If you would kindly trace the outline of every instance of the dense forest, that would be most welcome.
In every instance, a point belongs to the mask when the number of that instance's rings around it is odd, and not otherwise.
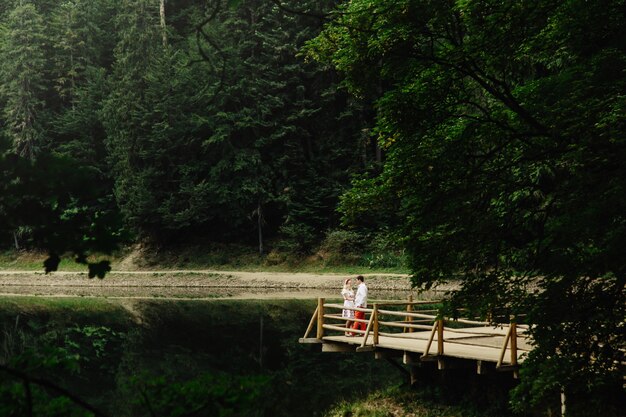
[[[305,42],[320,33],[323,21],[319,17],[287,13],[269,0],[240,1],[236,6],[218,2],[178,0],[160,1],[41,1],[4,2],[2,8],[1,83],[2,131],[17,154],[33,161],[52,155],[69,159],[91,179],[88,198],[69,197],[61,209],[64,222],[85,213],[109,217],[110,227],[132,239],[161,244],[197,239],[258,244],[262,253],[266,238],[278,238],[286,249],[306,252],[340,222],[336,208],[340,194],[349,187],[350,175],[370,169],[377,163],[377,146],[366,130],[371,113],[364,101],[350,98],[334,71],[327,71],[297,55]],[[27,221],[3,230],[2,246],[37,247],[43,238],[28,227],[33,222]],[[310,8],[326,7],[311,2]]]
[[[445,303],[451,317],[461,307],[483,318],[512,316],[530,324],[535,346],[521,370],[522,379],[512,398],[513,409],[522,412],[567,392],[581,415],[619,415],[623,400],[626,299],[626,11],[622,1],[490,1],[354,0],[347,2],[281,2],[277,0],[206,1],[200,0],[13,0],[0,4],[0,108],[2,112],[0,166],[0,246],[50,248],[46,269],[55,270],[61,254],[71,251],[84,264],[90,251],[111,251],[121,242],[146,240],[160,245],[190,240],[246,243],[265,253],[269,243],[306,255],[334,230],[342,230],[355,240],[381,235],[405,248],[415,287],[425,288],[453,280],[461,286]],[[92,275],[104,275],[108,264],[90,265]]]

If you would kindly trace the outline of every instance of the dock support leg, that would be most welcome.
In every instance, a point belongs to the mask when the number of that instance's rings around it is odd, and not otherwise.
[[[411,364],[409,374],[410,372],[410,385],[411,387],[415,386],[418,382],[418,367],[414,365],[412,365]]]
[[[396,362],[393,358],[388,357],[384,358],[393,366],[397,369],[404,375],[408,378],[411,383],[411,375],[409,371],[408,371],[402,366]]]
[[[488,365],[488,363],[481,360],[476,361],[476,366],[477,374],[479,375],[483,375],[488,374],[491,369],[493,372],[493,366]]]

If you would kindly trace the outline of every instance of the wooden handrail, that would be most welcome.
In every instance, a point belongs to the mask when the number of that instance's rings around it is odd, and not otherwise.
[[[340,315],[332,315],[326,314],[325,313],[324,318],[335,320],[358,322],[362,322],[367,323],[368,321],[369,320],[365,320],[357,319],[353,317],[344,317]]]
[[[374,310],[372,309],[367,308],[351,307],[347,307],[340,304],[329,303],[324,305],[324,307],[328,308],[332,308],[344,310],[359,311],[363,312],[370,313]]]
[[[431,315],[416,313],[410,313],[401,311],[385,310],[380,309],[378,310],[380,314],[405,317],[423,318],[428,319],[433,319],[433,321],[436,317],[435,315]]]
[[[428,324],[429,330],[433,320],[434,319],[420,319],[418,320],[413,320],[409,322],[405,320],[385,320],[385,322],[389,323],[406,324],[410,324],[408,323],[415,324],[424,324],[424,323]]]
[[[397,327],[410,330],[413,329],[417,329],[430,330],[432,326],[426,325],[414,324],[410,324],[406,322],[394,322],[378,321],[379,325],[393,327]]]
[[[389,306],[420,305],[439,304],[442,302],[436,300],[434,301],[396,301],[398,302],[392,301],[386,302],[382,301],[378,301],[375,303],[381,306]]]
[[[417,340],[413,337],[408,333],[391,333],[379,331],[379,336],[389,337],[393,338],[409,340]]]
[[[452,333],[466,334],[466,335],[470,336],[474,336],[478,337],[483,336],[502,336],[503,334],[502,333],[493,331],[493,332],[489,331],[489,328],[485,328],[485,331],[475,332],[477,331],[472,330],[468,331],[467,329],[461,328],[455,328],[445,327],[445,331]]]
[[[354,318],[349,318],[349,321],[354,322],[365,323],[369,323],[369,319],[359,319],[352,317]]]
[[[454,322],[463,324],[478,325],[487,326],[492,324],[486,321],[481,321],[465,319],[453,319]]]
[[[428,323],[429,325],[429,330],[433,320],[434,319],[421,319],[417,320],[412,320],[410,323],[417,324],[422,323]],[[407,324],[409,323],[405,320],[386,320],[386,322],[390,323]]]
[[[345,327],[327,324],[323,324],[324,329],[340,331],[340,332],[344,332],[357,333],[364,334],[367,332],[365,331],[351,328],[349,329]]]

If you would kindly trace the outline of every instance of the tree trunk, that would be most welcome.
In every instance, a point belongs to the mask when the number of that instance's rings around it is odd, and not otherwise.
[[[259,250],[259,254],[262,256],[264,253],[263,243],[262,224],[262,207],[260,198],[259,197],[257,210],[258,228],[258,232]]]
[[[163,46],[167,48],[168,42],[166,26],[165,3],[166,0],[165,0],[160,0],[160,24],[162,32],[162,36]]]
[[[18,251],[20,250],[19,242],[18,239],[17,234],[14,230],[13,234],[15,250]]]

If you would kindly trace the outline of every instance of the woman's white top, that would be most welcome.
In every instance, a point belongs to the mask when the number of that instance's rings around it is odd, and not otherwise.
[[[342,289],[341,294],[344,299],[344,307],[348,307],[353,308],[354,306],[354,291],[351,289]],[[342,317],[353,318],[354,318],[354,311],[345,309],[343,310],[342,311]]]

